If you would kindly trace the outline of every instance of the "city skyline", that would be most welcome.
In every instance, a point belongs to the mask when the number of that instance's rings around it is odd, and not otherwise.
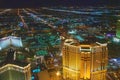
[[[21,68],[24,63],[30,64],[29,71],[31,75],[29,75],[27,80],[40,80],[42,77],[42,80],[53,80],[70,80],[69,77],[73,80],[87,80],[85,79],[94,80],[116,80],[120,79],[120,42],[119,32],[120,8],[118,7],[109,7],[105,6],[99,7],[59,7],[61,6],[56,7],[52,7],[48,7],[30,8],[20,8],[12,9],[14,8],[4,9],[5,8],[0,9],[0,48],[1,46],[0,53],[0,63],[2,67],[0,73],[6,70],[8,71],[7,73],[0,74],[0,79],[6,80],[5,74],[9,76],[9,70],[9,69],[13,69],[14,65],[10,66],[11,64],[15,64],[15,66],[19,66],[16,70],[24,71],[24,68]],[[14,74],[15,72],[10,71],[10,75]],[[16,64],[19,60],[20,64]],[[17,78],[13,76],[10,76],[12,78]],[[4,66],[8,66],[5,69]],[[18,73],[18,76],[22,79]]]

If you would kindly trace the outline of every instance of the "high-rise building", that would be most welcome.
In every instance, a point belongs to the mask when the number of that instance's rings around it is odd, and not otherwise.
[[[66,80],[106,80],[106,75],[108,59],[108,52],[107,45],[105,42],[104,44],[98,43],[99,42],[89,44],[76,41],[72,39],[66,39],[63,46],[62,50],[63,58],[63,78]]]
[[[15,60],[15,51],[13,49],[9,49],[7,53],[7,57],[6,57],[5,61],[1,62],[0,65],[0,80],[31,80],[31,68],[29,63],[19,61]]]

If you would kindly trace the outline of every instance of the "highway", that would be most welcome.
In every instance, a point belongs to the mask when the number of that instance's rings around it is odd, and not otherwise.
[[[28,29],[28,27],[22,15],[21,14],[19,9],[18,8],[18,13],[17,13],[21,20],[23,24],[24,28]]]
[[[6,10],[0,11],[0,15],[1,14],[5,13],[12,10],[10,9],[4,9]]]

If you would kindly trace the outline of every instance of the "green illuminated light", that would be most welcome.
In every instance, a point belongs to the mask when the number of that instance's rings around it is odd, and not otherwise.
[[[117,38],[120,38],[120,21],[118,21],[117,24],[116,35]]]

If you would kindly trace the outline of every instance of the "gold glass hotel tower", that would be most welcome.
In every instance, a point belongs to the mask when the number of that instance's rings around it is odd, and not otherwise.
[[[106,74],[107,68],[106,68],[108,61],[108,53],[107,44],[103,44],[96,42],[98,43],[86,44],[79,43],[72,39],[67,39],[64,43],[62,51],[63,57],[63,78],[66,80],[106,80]]]

